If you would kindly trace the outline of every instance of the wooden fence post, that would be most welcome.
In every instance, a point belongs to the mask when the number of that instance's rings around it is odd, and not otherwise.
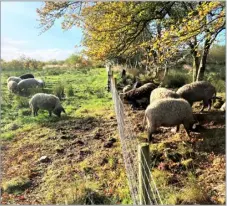
[[[149,149],[149,144],[145,143],[141,143],[138,147],[138,156],[139,174],[138,176],[139,180],[139,195],[140,205],[151,205],[152,203],[151,197],[150,178],[150,171],[148,167],[150,166]]]
[[[107,87],[107,91],[110,92],[111,88],[111,77],[113,76],[113,72],[111,68],[111,67],[110,65],[107,72],[108,74],[108,78]]]

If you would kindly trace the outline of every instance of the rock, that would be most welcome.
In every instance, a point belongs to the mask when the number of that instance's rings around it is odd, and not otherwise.
[[[114,143],[117,141],[116,138],[112,138],[108,141]]]
[[[50,161],[50,158],[46,156],[42,156],[39,160],[39,162],[44,163],[46,163]]]

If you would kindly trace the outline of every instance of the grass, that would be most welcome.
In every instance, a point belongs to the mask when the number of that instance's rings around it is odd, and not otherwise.
[[[34,76],[41,79],[43,76],[46,84],[43,92],[54,94],[58,93],[61,97],[61,102],[66,112],[61,118],[55,116],[49,117],[47,111],[40,110],[37,117],[32,117],[28,102],[31,97],[18,97],[8,92],[6,86],[6,80],[9,75],[20,75],[19,71],[4,71],[2,74],[2,92],[3,94],[1,124],[1,138],[8,149],[4,153],[5,176],[4,177],[5,185],[9,184],[11,180],[15,180],[23,175],[31,176],[32,184],[28,189],[32,188],[32,192],[39,195],[39,201],[33,204],[102,204],[131,203],[130,193],[128,188],[128,184],[125,172],[124,165],[117,162],[122,158],[120,145],[117,140],[112,149],[110,147],[107,151],[101,147],[103,141],[93,139],[96,133],[104,132],[101,136],[106,142],[111,136],[116,138],[117,130],[110,132],[103,130],[108,128],[113,129],[111,124],[116,121],[111,119],[114,115],[111,94],[106,91],[107,81],[106,72],[103,68],[93,69],[87,69],[78,70],[59,70],[33,71]],[[45,155],[52,159],[48,166],[38,163],[39,158]],[[79,147],[71,148],[78,139],[86,144]],[[4,185],[3,192],[8,192],[7,187]],[[10,201],[3,198],[3,202],[14,203]],[[106,121],[110,126],[102,126]],[[13,168],[18,168],[12,173],[10,172]],[[61,139],[64,134],[68,139]],[[64,131],[56,129],[64,127]],[[75,158],[83,158],[75,161]],[[107,164],[103,159],[107,158]],[[31,204],[31,202],[26,202],[26,204]],[[64,89],[64,95],[61,94]],[[37,198],[33,198],[32,202]]]

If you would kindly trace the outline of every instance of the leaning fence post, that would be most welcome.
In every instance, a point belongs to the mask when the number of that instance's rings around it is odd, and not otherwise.
[[[141,144],[139,144],[138,149],[138,157],[139,173],[139,177],[138,175],[139,181],[139,195],[140,205],[148,205],[152,204],[150,197],[151,199],[150,177],[150,173],[149,168],[150,163],[149,152],[149,144],[145,143]]]

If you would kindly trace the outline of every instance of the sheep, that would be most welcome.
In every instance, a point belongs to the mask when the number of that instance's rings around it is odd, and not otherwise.
[[[145,109],[144,124],[146,119],[147,123],[148,129],[148,140],[150,143],[152,139],[152,135],[156,130],[157,128],[161,126],[168,127],[177,126],[177,130],[175,131],[179,131],[179,128],[180,124],[183,124],[187,134],[189,137],[189,131],[193,129],[195,129],[195,125],[194,125],[196,122],[193,116],[192,109],[189,103],[185,100],[181,98],[177,99],[173,98],[167,98],[163,99],[159,99],[154,101]]]
[[[199,111],[202,112],[206,106],[207,108],[208,106],[208,112],[211,108],[212,102],[213,101],[211,100],[216,98],[216,90],[214,86],[210,83],[205,81],[198,81],[188,84],[187,84],[179,88],[176,93],[189,102],[191,106],[192,106],[194,102],[201,101],[203,100],[203,106],[201,110]]]
[[[7,83],[10,81],[16,81],[14,82],[19,83],[22,79],[19,77],[12,76],[7,79]]]
[[[20,95],[27,95],[29,91],[29,89],[38,87],[42,88],[43,84],[44,83],[40,82],[41,81],[33,78],[28,78],[30,79],[25,79],[19,82],[18,85],[18,91]]]
[[[127,85],[123,88],[122,92],[123,90],[123,94],[124,93],[132,89],[132,86],[131,85]]]
[[[17,82],[13,81],[9,81],[7,85],[8,90],[11,92],[16,93],[17,91],[18,86]]]
[[[169,98],[180,98],[180,96],[175,92],[171,90],[161,87],[159,88],[157,88],[152,91],[150,97],[150,103],[158,99]]]
[[[138,88],[136,88],[124,93],[120,93],[119,95],[122,101],[123,100],[125,102],[129,102],[127,103],[132,104],[133,109],[134,108],[139,105],[139,101],[144,100],[144,103],[145,109],[148,104],[149,104],[149,100],[152,89],[153,91],[157,86],[155,84],[151,83],[147,83],[142,86]]]
[[[32,74],[23,74],[25,75],[21,75],[20,78],[23,79],[34,78],[34,75]]]
[[[221,107],[220,109],[221,111],[225,111],[226,107],[226,101]]]
[[[42,93],[38,93],[33,96],[32,97],[29,101],[29,105],[32,110],[33,115],[36,116],[38,115],[38,110],[41,109],[46,110],[49,112],[49,116],[52,116],[52,112],[59,117],[61,117],[61,112],[62,112],[66,113],[60,102],[59,98],[57,96],[50,94]]]
[[[45,85],[45,82],[42,80],[35,79],[40,83],[40,85],[43,89]]]

